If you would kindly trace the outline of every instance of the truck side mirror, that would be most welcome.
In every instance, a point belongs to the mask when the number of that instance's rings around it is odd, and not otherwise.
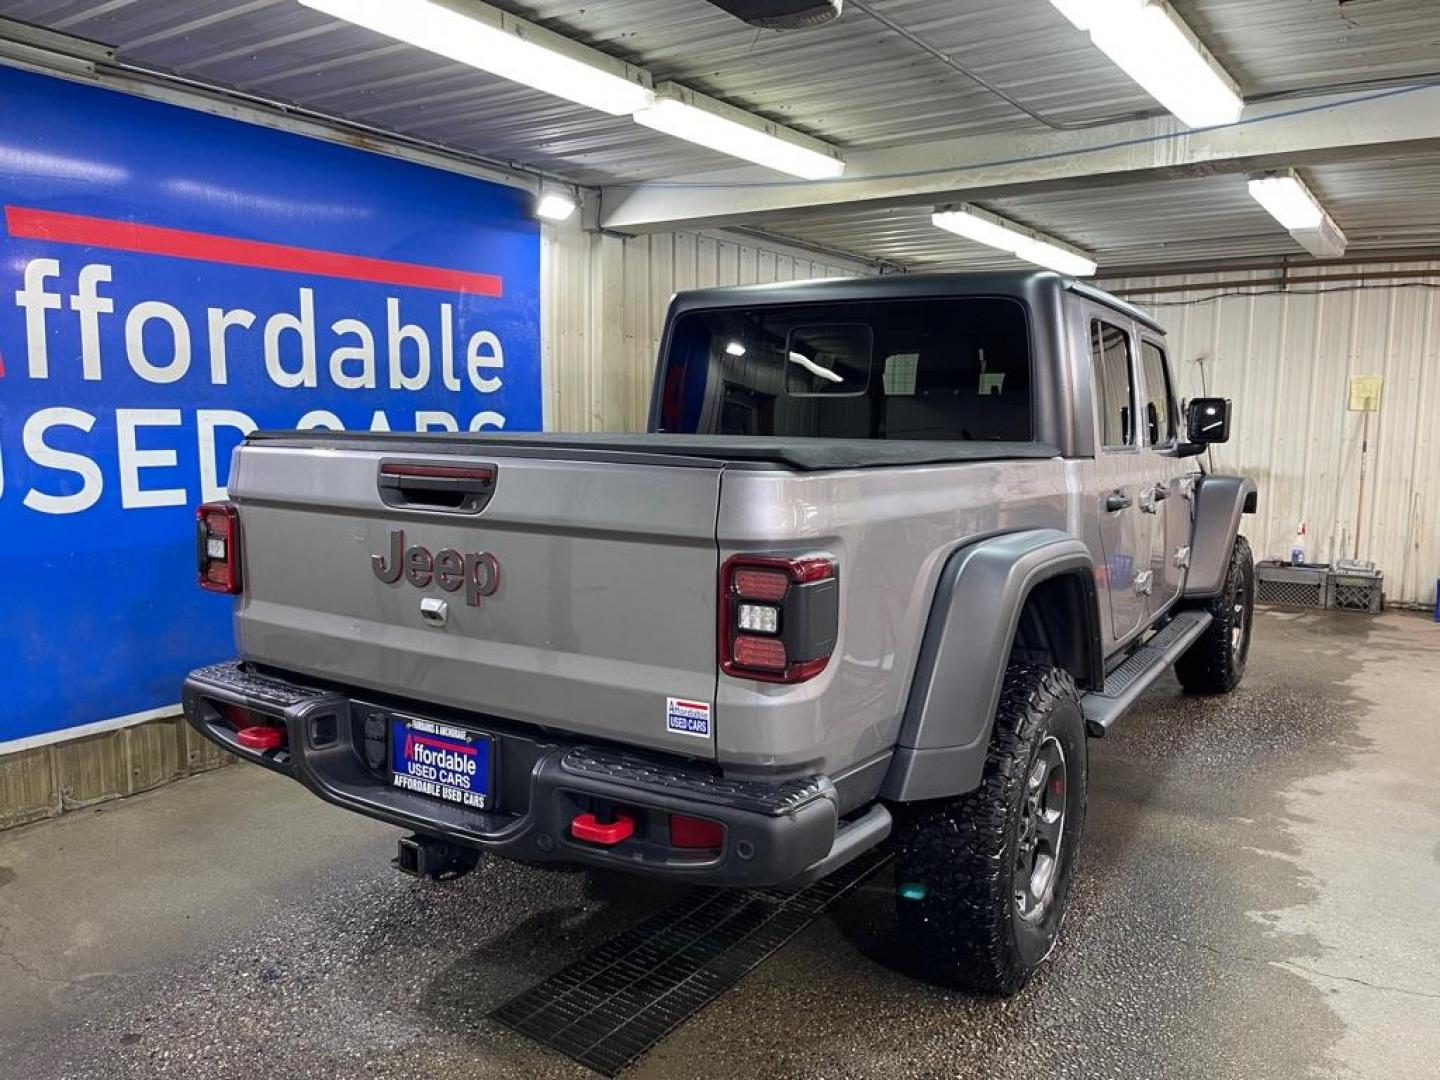
[[[1188,403],[1186,411],[1187,425],[1187,442],[1203,445],[1228,442],[1230,433],[1231,401],[1225,398],[1202,397],[1191,399]]]

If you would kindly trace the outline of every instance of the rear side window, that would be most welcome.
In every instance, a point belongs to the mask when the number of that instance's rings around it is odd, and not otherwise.
[[[773,305],[686,313],[674,325],[661,393],[661,430],[686,433],[851,439],[1029,441],[1033,438],[1032,379],[1028,324],[1023,304],[1008,298],[964,297],[834,304]]]
[[[1147,399],[1145,414],[1148,441],[1150,446],[1165,446],[1173,443],[1176,437],[1176,409],[1165,356],[1162,350],[1155,344],[1149,341],[1142,341],[1141,352]]]
[[[1135,413],[1130,338],[1124,330],[1101,320],[1091,322],[1092,356],[1096,380],[1097,407],[1100,411],[1102,442],[1105,447],[1126,447],[1134,444],[1133,420]]]

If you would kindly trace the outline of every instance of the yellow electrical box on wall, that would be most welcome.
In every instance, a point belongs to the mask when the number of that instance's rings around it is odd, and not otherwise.
[[[1349,380],[1349,410],[1366,412],[1371,411],[1378,411],[1383,379],[1381,375],[1354,375]]]

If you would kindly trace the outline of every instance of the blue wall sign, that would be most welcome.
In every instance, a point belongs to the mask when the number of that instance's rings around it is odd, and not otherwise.
[[[320,427],[373,430],[537,430],[541,427],[539,235],[524,192],[368,153],[53,78],[0,68],[0,434],[0,752],[8,742],[172,705],[187,669],[232,654],[230,602],[194,585],[193,507],[223,494],[231,449],[252,428]]]

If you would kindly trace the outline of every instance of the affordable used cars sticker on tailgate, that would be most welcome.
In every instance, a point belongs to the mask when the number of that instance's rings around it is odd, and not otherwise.
[[[396,719],[392,725],[392,781],[395,786],[476,809],[487,809],[489,804],[491,742],[488,737],[451,726],[414,718]]]
[[[707,738],[711,736],[711,703],[667,697],[666,724],[667,730],[672,733]]]

